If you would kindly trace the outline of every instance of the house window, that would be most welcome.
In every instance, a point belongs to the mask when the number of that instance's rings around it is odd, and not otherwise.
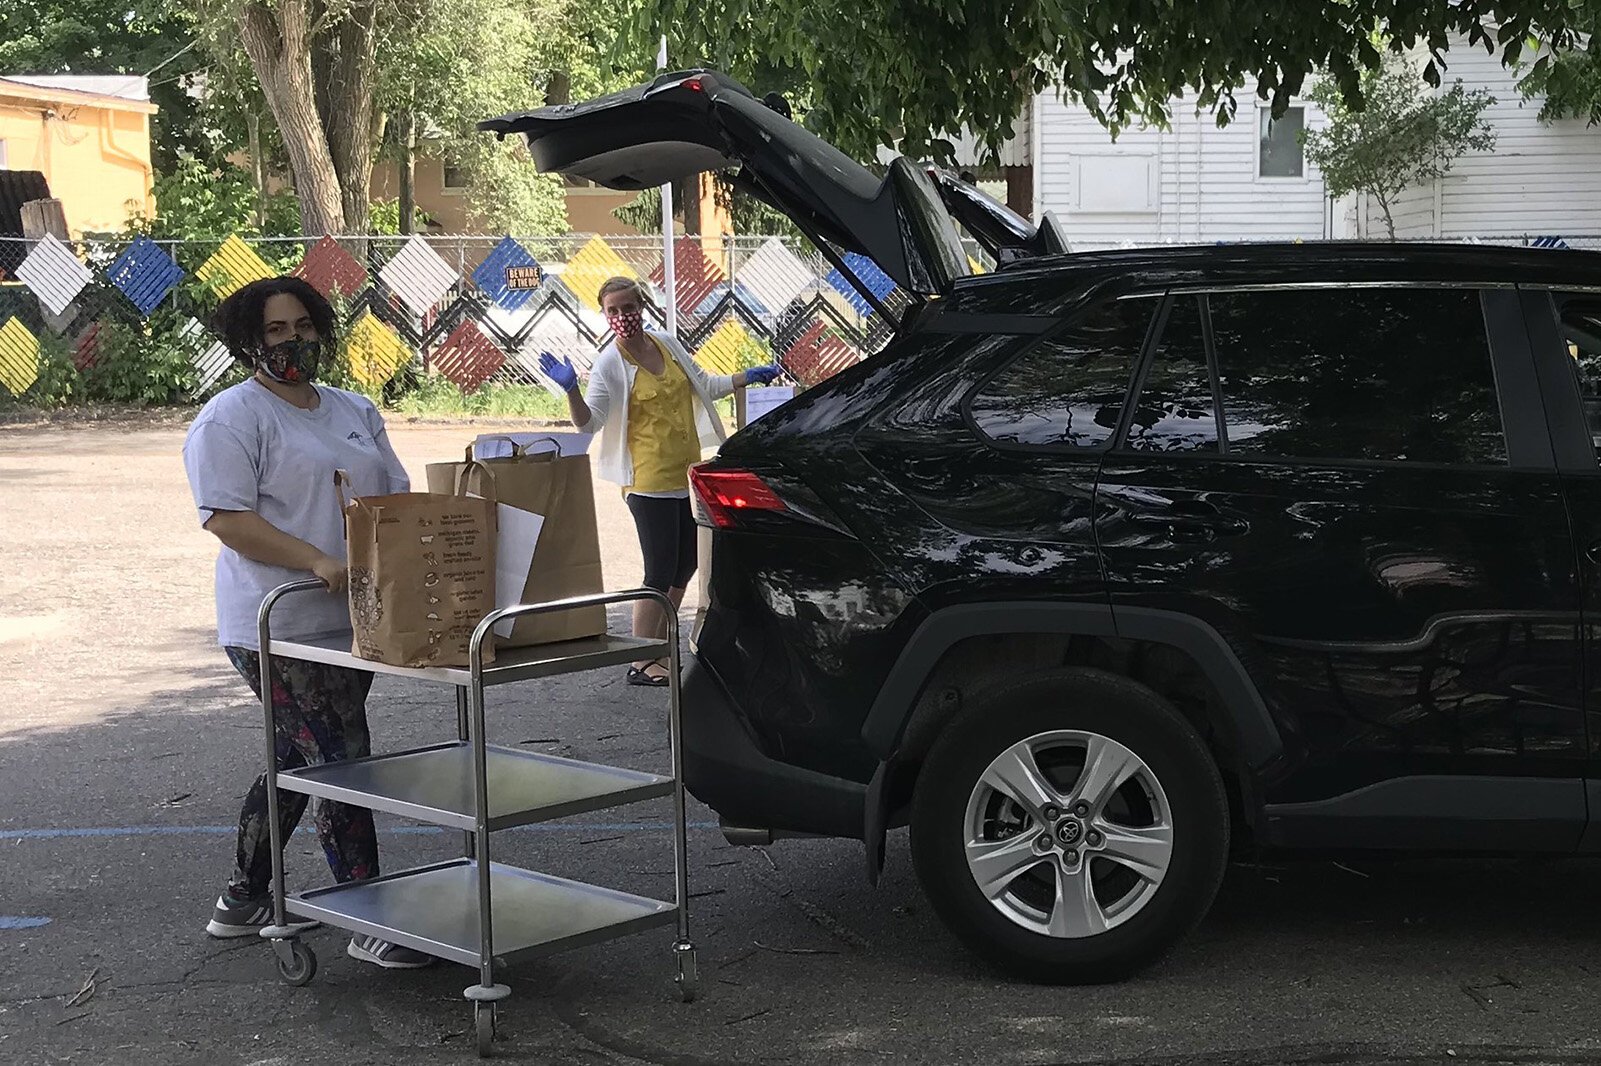
[[[1273,119],[1270,107],[1259,108],[1259,176],[1266,178],[1299,178],[1304,176],[1304,159],[1300,136],[1304,129],[1305,113],[1302,107],[1289,107],[1282,116]]]
[[[456,192],[467,190],[467,177],[465,169],[457,165],[447,163],[443,167],[442,188],[446,191]]]

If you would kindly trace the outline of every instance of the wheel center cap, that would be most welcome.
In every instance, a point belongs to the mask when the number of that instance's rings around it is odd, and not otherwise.
[[[1064,845],[1069,846],[1077,844],[1083,833],[1082,825],[1076,820],[1072,819],[1063,819],[1056,827],[1056,835],[1059,842]]]

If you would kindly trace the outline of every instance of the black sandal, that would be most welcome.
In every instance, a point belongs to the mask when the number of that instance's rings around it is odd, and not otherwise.
[[[627,674],[627,684],[645,687],[666,687],[670,685],[670,677],[666,671],[666,667],[658,662],[651,662],[646,668],[630,667]],[[647,672],[651,666],[656,666],[665,671],[659,676],[653,676]]]

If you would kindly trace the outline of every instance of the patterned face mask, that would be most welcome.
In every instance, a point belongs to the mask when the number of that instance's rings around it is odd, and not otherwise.
[[[262,350],[256,361],[256,368],[275,381],[287,384],[309,383],[316,379],[320,363],[321,345],[319,340],[295,338]]]
[[[613,331],[620,338],[629,338],[639,335],[643,330],[643,311],[624,312],[611,311],[607,313],[607,320]]]

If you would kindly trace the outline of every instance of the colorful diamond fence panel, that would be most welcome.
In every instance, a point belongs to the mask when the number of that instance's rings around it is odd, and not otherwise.
[[[16,397],[20,397],[38,378],[40,348],[38,338],[14,315],[0,327],[0,385]]]
[[[563,286],[591,311],[600,312],[598,290],[605,281],[614,276],[638,279],[639,275],[602,237],[595,237],[583,245],[568,261],[560,276]]]
[[[192,395],[197,397],[209,392],[212,388],[234,364],[235,360],[221,340],[212,343],[197,354],[192,362],[197,372],[197,386]]]
[[[707,313],[706,305],[713,301],[727,281],[727,276],[722,268],[708,259],[698,237],[684,236],[674,241],[675,295],[680,313],[693,314]],[[651,284],[664,291],[666,270],[659,264],[650,274]]]
[[[845,264],[879,301],[885,301],[896,288],[895,282],[891,279],[869,258],[859,253],[851,252],[843,256]],[[865,317],[873,313],[872,305],[837,268],[830,271],[825,279],[828,285],[840,293],[858,314]]]
[[[588,373],[598,352],[594,341],[584,334],[571,319],[557,312],[548,312],[535,319],[521,343],[510,352],[517,364],[531,376],[543,382],[543,376],[538,370],[539,354],[547,351],[556,356],[566,358],[582,373]]]
[[[252,248],[236,235],[229,237],[196,272],[196,277],[207,285],[220,300],[225,298],[251,282],[271,277],[276,273]]]
[[[47,234],[36,245],[15,271],[16,276],[26,284],[52,314],[61,315],[93,278],[93,274],[66,245],[53,235]]]
[[[336,292],[348,299],[357,295],[366,287],[368,275],[366,268],[352,255],[330,236],[323,236],[308,251],[293,273],[310,284],[327,298],[333,299]]]
[[[696,360],[708,371],[718,374],[732,374],[741,369],[764,364],[767,360],[767,350],[736,319],[729,318],[724,320],[696,351]]]
[[[184,272],[171,255],[149,238],[139,237],[115,259],[107,270],[107,279],[127,297],[142,314],[148,316],[182,280]]]
[[[467,320],[458,325],[435,353],[432,364],[435,369],[465,392],[472,392],[478,389],[505,365],[505,356],[473,321]]]
[[[99,343],[102,326],[101,322],[95,321],[79,336],[74,347],[73,365],[78,372],[83,373],[96,364],[99,357]]]
[[[459,275],[421,236],[413,236],[379,272],[380,279],[419,318],[426,316],[442,301],[456,283]]]
[[[785,351],[780,360],[787,372],[798,381],[809,387],[817,384],[859,361],[861,357],[858,352],[830,331],[825,323],[815,320]]]
[[[772,237],[763,242],[756,252],[735,270],[738,284],[749,290],[767,308],[776,313],[785,308],[798,297],[815,287],[817,280],[815,272],[804,262],[779,238]]]
[[[536,297],[537,289],[524,287],[512,288],[507,271],[515,269],[541,271],[540,265],[534,256],[513,237],[508,236],[499,242],[471,274],[473,284],[498,307],[508,311],[520,310]]]
[[[538,385],[537,356],[548,349],[586,372],[609,335],[595,295],[604,279],[620,275],[655,284],[656,305],[661,309],[662,246],[655,236],[534,235],[530,236],[256,238],[185,242],[95,240],[54,244],[0,237],[0,251],[19,264],[31,257],[24,284],[0,287],[0,325],[10,319],[5,377],[0,389],[25,388],[42,370],[39,348],[48,329],[64,338],[79,373],[126,356],[131,346],[108,341],[132,326],[154,345],[178,345],[193,365],[197,401],[235,378],[230,353],[204,326],[222,295],[285,264],[320,291],[343,293],[339,333],[349,341],[348,369],[358,388],[377,389],[407,367],[472,390],[490,383]],[[816,252],[780,237],[685,238],[674,244],[680,339],[710,369],[724,374],[782,357],[795,379],[812,385],[886,341],[891,327],[860,300]],[[858,256],[851,261],[869,273],[893,310],[908,300]],[[181,263],[202,263],[203,284],[184,287]],[[508,283],[508,271],[525,271],[515,285]]]
[[[369,311],[364,311],[348,331],[345,346],[351,374],[359,383],[368,388],[377,388],[388,382],[412,356],[412,351],[391,328],[378,319]]]

